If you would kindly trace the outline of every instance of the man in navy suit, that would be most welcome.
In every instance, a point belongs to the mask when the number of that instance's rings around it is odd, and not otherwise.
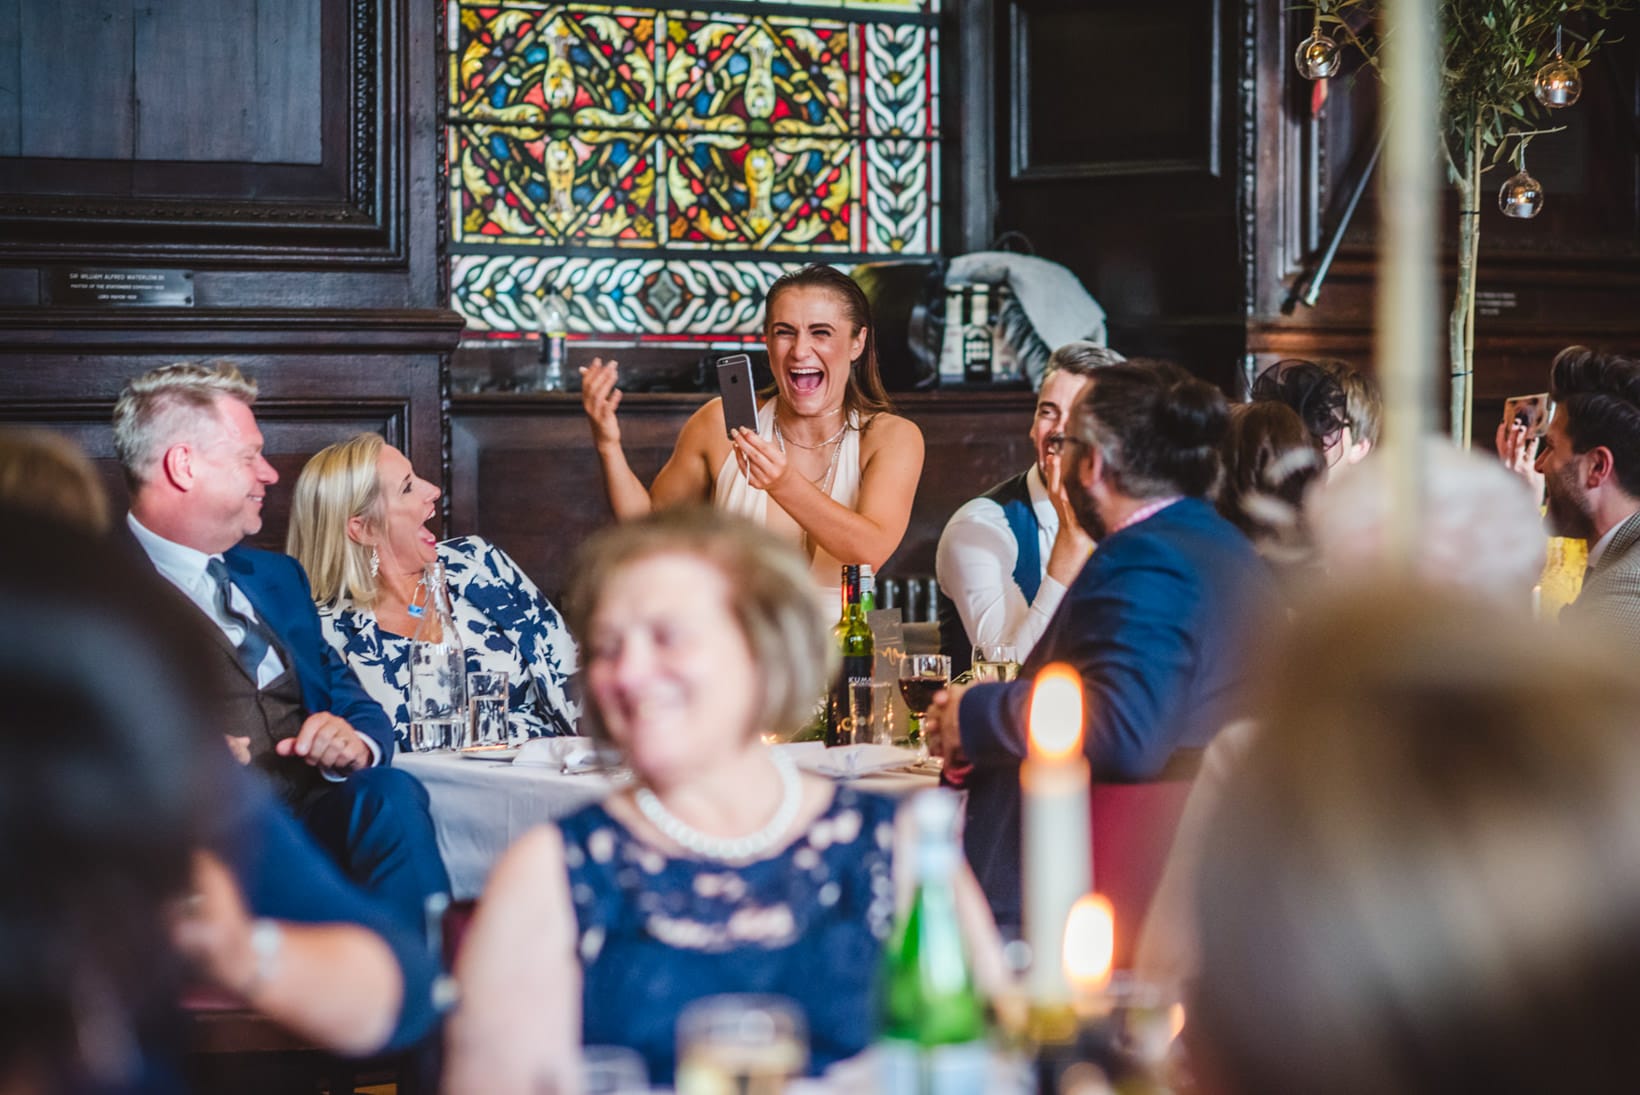
[[[1106,367],[1074,404],[1066,431],[1065,476],[1072,512],[1099,546],[1073,582],[1016,682],[952,688],[937,701],[926,724],[930,750],[956,765],[972,762],[964,848],[1001,926],[1021,923],[1019,766],[1025,755],[1028,704],[1036,673],[1050,662],[1068,662],[1081,676],[1084,694],[1084,750],[1097,781],[1132,782],[1159,778],[1178,751],[1202,748],[1219,729],[1239,715],[1246,660],[1242,629],[1275,599],[1274,579],[1245,537],[1205,500],[1219,476],[1218,446],[1226,430],[1227,408],[1220,392],[1171,364],[1134,362]]]
[[[213,623],[216,694],[208,698],[212,713],[238,759],[262,772],[315,838],[350,878],[412,923],[419,922],[425,897],[448,891],[448,878],[437,850],[425,789],[412,777],[389,767],[394,749],[391,723],[323,636],[305,575],[289,556],[239,546],[239,540],[260,530],[265,492],[279,477],[262,453],[262,437],[251,408],[257,389],[232,366],[180,364],[154,370],[128,383],[114,411],[115,443],[133,496],[127,528],[158,571]]]

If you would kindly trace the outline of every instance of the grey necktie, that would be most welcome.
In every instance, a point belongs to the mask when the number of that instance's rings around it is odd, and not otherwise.
[[[221,559],[211,558],[205,570],[216,586],[216,606],[224,616],[241,627],[243,635],[236,647],[240,662],[254,682],[259,678],[259,668],[274,640],[273,635],[261,621],[248,616],[235,607],[232,597],[232,581],[225,563]]]

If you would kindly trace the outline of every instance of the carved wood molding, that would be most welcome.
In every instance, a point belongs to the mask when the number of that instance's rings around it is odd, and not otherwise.
[[[451,310],[378,310],[308,309],[283,311],[160,309],[121,311],[59,308],[49,309],[0,309],[0,337],[9,349],[38,348],[56,352],[90,351],[135,354],[170,350],[243,352],[266,348],[289,352],[322,352],[339,347],[369,352],[449,352],[457,343],[465,321]]]

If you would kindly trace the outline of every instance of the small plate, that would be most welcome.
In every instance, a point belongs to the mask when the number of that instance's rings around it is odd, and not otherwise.
[[[520,753],[520,746],[482,746],[460,750],[460,755],[466,759],[510,762]]]

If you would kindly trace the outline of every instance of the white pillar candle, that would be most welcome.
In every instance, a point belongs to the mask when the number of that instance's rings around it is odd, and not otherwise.
[[[1027,757],[1021,769],[1022,807],[1024,935],[1033,957],[1027,985],[1030,1002],[1036,1007],[1062,1007],[1071,1004],[1070,988],[1060,959],[1068,915],[1077,900],[1092,889],[1089,788],[1091,771],[1082,751],[1082,694],[1080,676],[1068,665],[1057,663],[1043,668],[1036,680],[1030,705]]]

